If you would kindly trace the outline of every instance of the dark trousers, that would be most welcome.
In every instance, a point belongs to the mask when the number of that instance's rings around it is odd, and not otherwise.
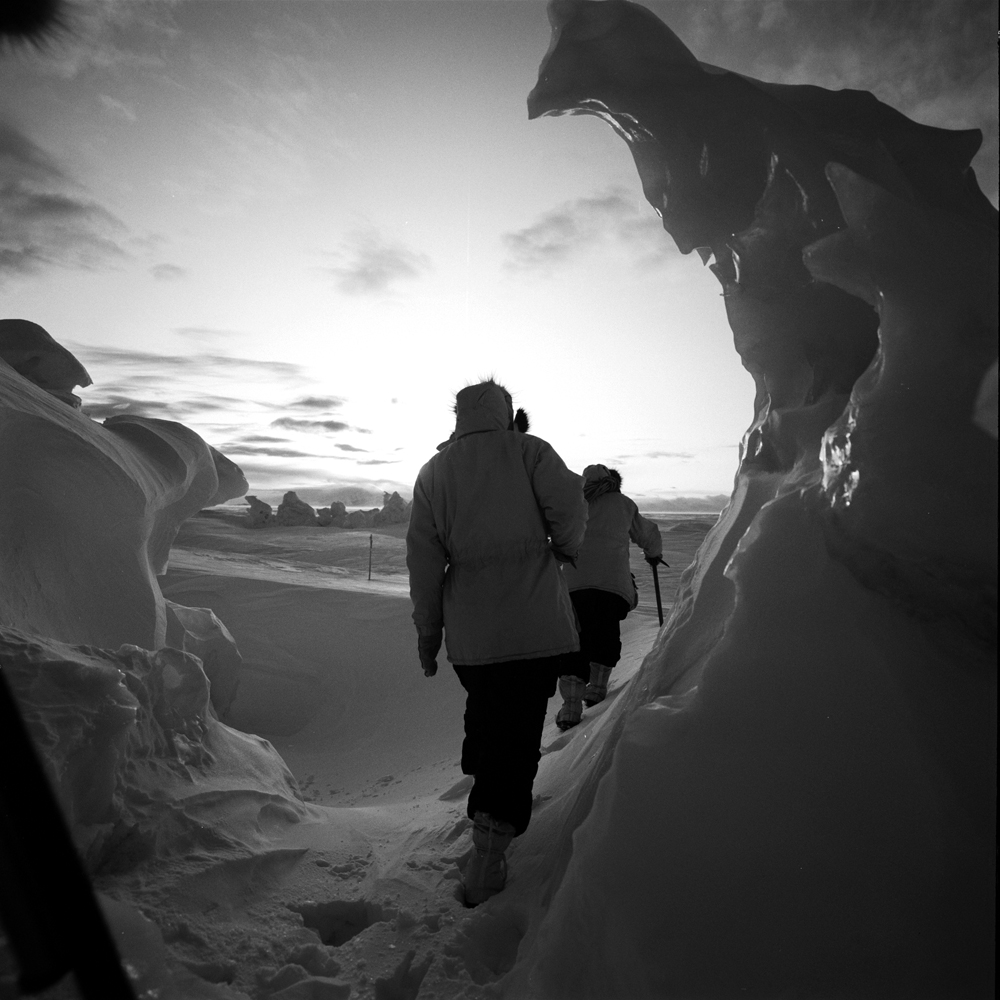
[[[565,671],[570,655],[484,665],[453,665],[467,695],[461,765],[463,773],[476,776],[469,798],[467,812],[472,819],[477,811],[488,812],[494,819],[512,824],[518,836],[527,828],[530,819],[533,782],[540,758],[540,743],[548,700],[554,695],[558,676]]]
[[[570,596],[577,616],[581,649],[574,657],[570,673],[586,682],[590,680],[590,663],[595,662],[613,668],[621,657],[620,622],[629,614],[629,604],[619,595],[596,589],[583,589],[570,592]]]

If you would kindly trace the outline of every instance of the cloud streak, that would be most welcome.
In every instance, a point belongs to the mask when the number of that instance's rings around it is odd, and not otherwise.
[[[135,374],[149,373],[157,377],[169,377],[167,373],[199,373],[215,370],[240,371],[241,375],[254,374],[273,380],[285,382],[301,381],[305,376],[302,366],[287,362],[261,360],[206,353],[183,355],[167,355],[124,348],[82,345],[71,345],[72,352],[88,365],[104,366]],[[190,331],[197,328],[183,328]]]
[[[180,397],[167,400],[136,397],[128,386],[106,385],[88,391],[81,411],[96,420],[124,414],[182,421],[196,416],[201,417],[212,414],[231,414],[234,408],[245,406],[244,401],[226,397],[204,396],[193,398]]]
[[[185,268],[169,263],[162,263],[152,266],[149,270],[153,277],[160,281],[175,281],[180,280],[187,276],[188,272]]]
[[[288,438],[254,434],[249,434],[237,438],[225,446],[227,448],[236,448],[246,444],[278,444],[287,443]]]
[[[531,271],[547,272],[580,257],[587,252],[616,241],[646,264],[660,261],[673,252],[657,217],[647,208],[638,206],[631,196],[616,188],[605,192],[569,201],[543,214],[528,227],[501,235],[501,239],[506,252],[505,269],[516,272]]]
[[[656,459],[665,458],[669,459],[690,460],[696,456],[690,452],[660,451],[650,451],[641,456],[650,459]]]
[[[432,269],[429,257],[400,243],[392,241],[374,229],[353,234],[336,250],[326,255],[332,262],[321,270],[334,277],[338,288],[349,295],[360,296],[381,296],[391,292],[399,282],[416,280]]]
[[[271,422],[271,426],[296,431],[301,431],[313,433],[338,432],[351,429],[348,423],[335,420],[310,420],[288,417],[282,417]]]
[[[253,456],[283,458],[299,458],[312,459],[337,458],[341,456],[318,456],[311,453],[291,448],[284,448],[272,446],[241,445],[233,444],[223,449],[224,453],[230,456]]]
[[[344,404],[345,400],[341,397],[327,396],[321,397],[311,396],[309,397],[304,397],[286,404],[284,408],[288,409],[311,410],[328,410],[338,408]]]
[[[166,354],[116,347],[71,344],[67,345],[90,371],[96,383],[82,392],[84,413],[98,420],[123,413],[196,423],[200,432],[222,439],[245,441],[247,436],[239,432],[264,431],[266,426],[253,427],[256,421],[267,421],[286,412],[286,406],[259,396],[270,396],[273,401],[275,393],[292,393],[294,402],[302,399],[303,386],[310,381],[298,364],[211,353]],[[217,332],[189,328],[186,332],[196,340]],[[287,438],[269,437],[257,443],[289,446]],[[324,402],[338,397],[323,397]]]
[[[94,270],[112,267],[128,259],[129,255],[122,245],[127,237],[127,227],[106,208],[80,194],[77,187],[49,155],[13,125],[0,120],[0,278],[35,275],[53,267]]]

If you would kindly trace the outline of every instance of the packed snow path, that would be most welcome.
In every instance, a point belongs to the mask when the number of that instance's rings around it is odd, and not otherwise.
[[[464,693],[444,659],[437,677],[426,679],[419,669],[402,568],[405,528],[387,529],[377,537],[375,585],[365,579],[368,533],[304,528],[249,531],[225,519],[204,517],[185,522],[162,583],[166,598],[187,606],[210,607],[227,623],[244,656],[243,678],[226,722],[270,738],[296,777],[311,816],[298,824],[261,822],[259,842],[233,856],[193,849],[183,856],[160,859],[124,874],[102,873],[96,880],[101,891],[149,915],[164,934],[169,964],[183,963],[206,996],[259,998],[329,996],[404,998],[486,997],[513,966],[523,937],[538,919],[545,888],[563,854],[551,847],[567,835],[569,815],[593,746],[604,738],[608,711],[623,694],[658,632],[651,577],[638,549],[632,554],[642,602],[623,624],[623,654],[605,703],[587,711],[580,727],[563,734],[553,724],[559,696],[550,702],[531,828],[510,850],[511,880],[504,894],[474,912],[461,905],[460,879],[471,840],[464,804],[471,783],[459,769]],[[703,516],[664,523],[668,571],[660,568],[665,607],[712,519]]]

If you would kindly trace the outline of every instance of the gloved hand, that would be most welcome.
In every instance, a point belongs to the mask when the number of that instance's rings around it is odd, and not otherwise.
[[[443,631],[439,629],[422,629],[418,627],[418,654],[425,676],[431,677],[436,674],[438,668],[436,657],[441,647],[443,639]]]
[[[567,563],[576,568],[577,564],[577,555],[570,555],[550,546],[550,550],[558,562],[563,563]]]
[[[646,556],[645,560],[650,566],[655,568],[656,566],[661,564],[669,568],[669,564],[665,562],[661,555],[656,556]]]

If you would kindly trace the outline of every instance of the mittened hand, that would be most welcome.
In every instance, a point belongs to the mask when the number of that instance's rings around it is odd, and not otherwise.
[[[669,568],[669,564],[665,562],[661,555],[656,556],[646,556],[645,559],[650,566],[654,568],[661,564]]]
[[[436,674],[438,668],[436,657],[442,646],[443,634],[440,630],[424,634],[418,634],[418,653],[421,665],[425,676],[430,677]]]

